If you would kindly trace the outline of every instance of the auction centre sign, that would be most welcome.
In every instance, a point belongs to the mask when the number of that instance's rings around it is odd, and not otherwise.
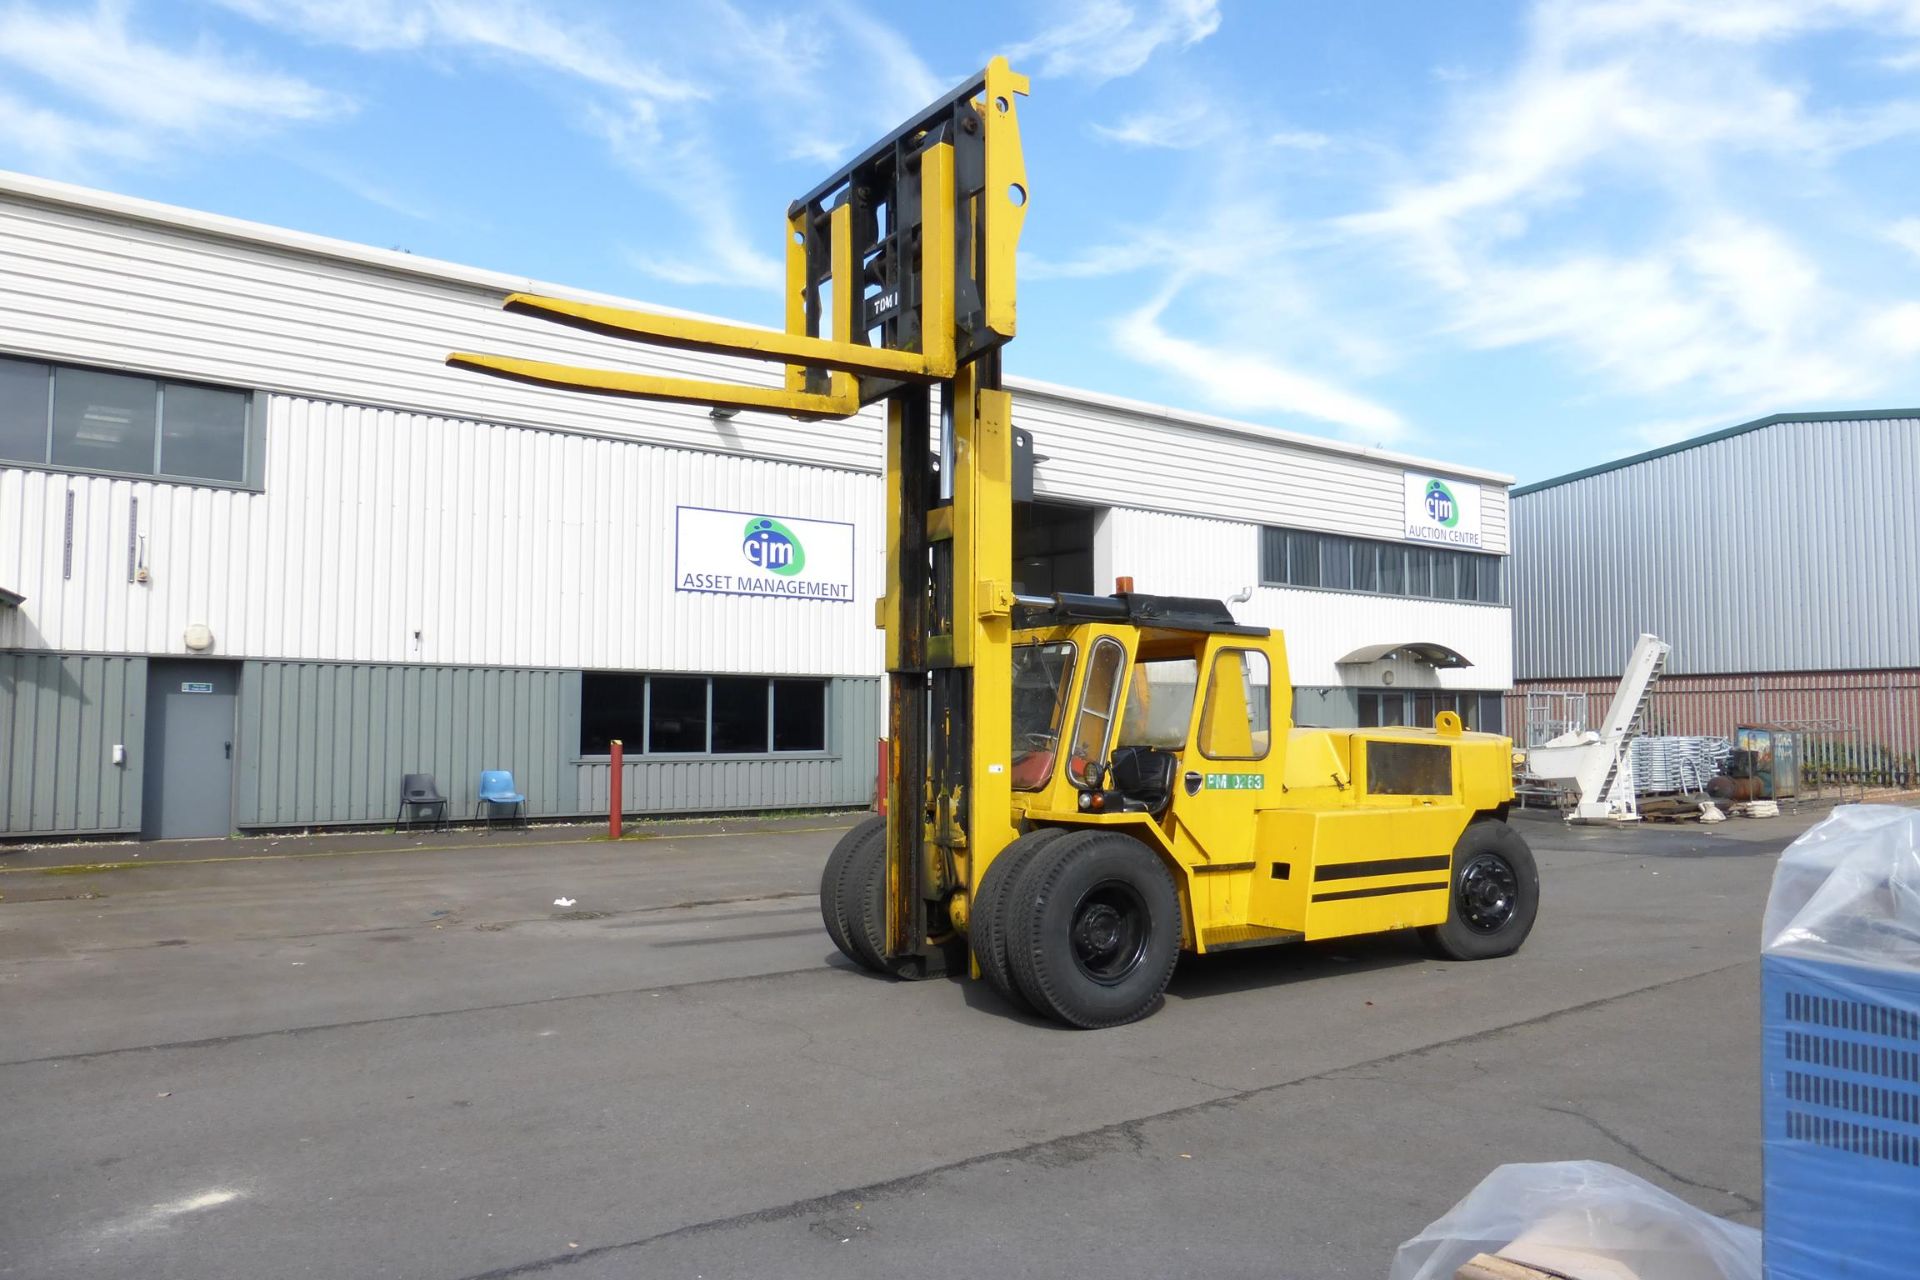
[[[677,508],[675,590],[686,592],[845,602],[854,599],[854,526],[850,523],[803,519],[764,513],[681,506]]]
[[[1404,476],[1405,539],[1478,549],[1482,545],[1480,491],[1477,483],[1406,472]]]

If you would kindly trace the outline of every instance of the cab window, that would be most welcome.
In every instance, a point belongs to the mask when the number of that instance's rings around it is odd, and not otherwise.
[[[1117,745],[1150,747],[1178,752],[1184,749],[1195,698],[1199,667],[1194,657],[1181,657],[1137,662]]]
[[[1215,759],[1254,760],[1266,757],[1270,744],[1270,668],[1266,654],[1254,650],[1226,649],[1218,653],[1212,666],[1198,733],[1198,745],[1203,755]]]
[[[1017,645],[1013,651],[1013,745],[1011,779],[1014,790],[1031,791],[1042,789],[1053,775],[1057,746],[1071,685],[1076,649],[1068,642]]]
[[[1090,656],[1079,715],[1076,720],[1068,764],[1068,777],[1077,785],[1087,785],[1090,766],[1105,763],[1108,741],[1118,708],[1125,654],[1121,644],[1104,637],[1096,643]]]

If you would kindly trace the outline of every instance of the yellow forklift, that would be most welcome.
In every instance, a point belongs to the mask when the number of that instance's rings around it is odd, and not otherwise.
[[[888,588],[875,613],[886,633],[890,743],[886,814],[855,825],[828,856],[819,893],[824,924],[837,948],[863,968],[912,979],[969,967],[1013,1001],[1072,1026],[1097,1029],[1133,1021],[1156,1009],[1180,955],[1417,928],[1434,954],[1461,961],[1511,954],[1526,938],[1538,909],[1538,872],[1524,840],[1507,825],[1513,745],[1441,713],[1433,729],[1294,729],[1283,637],[1237,622],[1221,601],[1136,593],[1124,579],[1112,595],[1018,596],[1011,574],[1015,503],[1032,500],[1034,454],[1000,383],[1000,348],[1015,335],[1015,251],[1029,199],[1017,118],[1029,83],[1000,60],[921,111],[787,209],[785,330],[771,331],[523,294],[509,296],[506,309],[649,344],[768,361],[784,366],[780,385],[716,383],[459,352],[448,363],[491,375],[581,391],[835,421],[884,401]]]

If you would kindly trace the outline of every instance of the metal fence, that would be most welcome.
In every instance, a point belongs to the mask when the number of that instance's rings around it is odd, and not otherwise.
[[[1759,726],[1792,730],[1801,736],[1802,793],[1846,795],[1870,788],[1920,788],[1920,670],[1773,674],[1750,676],[1669,676],[1654,688],[1643,731],[1651,735],[1732,737],[1739,726]],[[1612,696],[1617,680],[1525,681],[1508,696],[1509,724],[1525,724],[1529,706],[1541,707],[1540,694],[1587,695],[1596,715]]]

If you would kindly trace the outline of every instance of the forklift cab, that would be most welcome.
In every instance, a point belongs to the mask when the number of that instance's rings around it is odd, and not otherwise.
[[[1201,859],[1241,856],[1251,841],[1253,810],[1273,778],[1276,792],[1283,751],[1275,751],[1275,726],[1289,723],[1291,689],[1273,673],[1286,670],[1279,640],[1262,628],[1239,626],[1219,602],[1129,595],[1089,598],[1091,605],[1060,596],[1048,625],[1016,632],[1013,653],[1013,753],[1010,769],[1016,802],[1029,823],[1124,824],[1170,853],[1182,846]]]

